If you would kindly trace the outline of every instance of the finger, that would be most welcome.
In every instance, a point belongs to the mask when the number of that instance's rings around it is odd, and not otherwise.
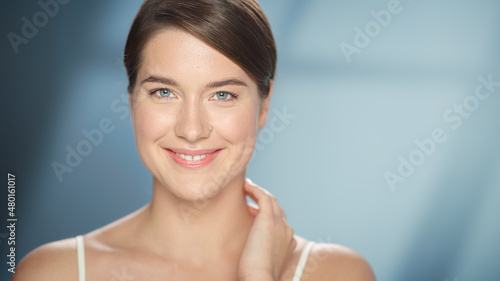
[[[247,205],[247,209],[250,214],[255,217],[259,212],[259,209],[257,205],[256,205],[252,202],[248,202]]]
[[[270,192],[256,184],[251,181],[250,179],[246,178],[244,186],[245,190],[249,191],[250,190],[256,189],[262,192],[263,192],[264,195],[272,196],[272,194]]]
[[[247,181],[248,182],[245,182],[244,188],[248,196],[254,200],[259,206],[260,211],[271,216],[274,216],[274,209],[272,200],[270,194],[263,189],[254,184]]]
[[[245,183],[245,189],[250,197],[256,202],[260,205],[259,201],[258,203],[259,198],[255,197],[258,195],[262,195],[262,198],[269,198],[270,203],[271,203],[273,215],[274,216],[276,220],[282,220],[282,218],[286,218],[286,216],[284,212],[277,201],[276,197],[274,196],[269,192],[265,189],[255,184],[249,179],[247,179]]]
[[[277,201],[277,198],[267,190],[249,181],[250,186],[251,185],[253,185],[259,190],[260,190],[271,199],[271,203],[273,211],[273,215],[275,216],[275,219],[281,220],[284,215],[284,213],[279,204]]]
[[[244,190],[247,196],[248,196],[253,200],[256,202],[258,201],[254,194],[253,193],[253,188],[255,187],[251,186],[254,184],[248,179],[247,180],[244,184]]]

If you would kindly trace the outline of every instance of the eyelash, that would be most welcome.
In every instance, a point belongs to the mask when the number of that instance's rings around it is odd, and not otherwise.
[[[217,92],[213,94],[210,98],[210,99],[214,98],[217,94],[223,93],[227,93],[231,98],[225,100],[221,100],[215,99],[215,101],[220,102],[230,102],[236,100],[238,97],[239,96],[235,94],[227,91],[217,91]],[[171,97],[163,97],[158,94],[157,93],[157,92],[162,91],[169,91],[171,94],[176,95],[173,91],[167,88],[158,88],[150,91],[150,95],[155,95],[156,98],[161,99],[168,100],[173,98]]]

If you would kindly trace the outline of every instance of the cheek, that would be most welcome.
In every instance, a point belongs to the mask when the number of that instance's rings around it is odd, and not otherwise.
[[[153,106],[137,105],[134,111],[133,119],[136,139],[138,146],[147,142],[155,141],[163,136],[172,126],[172,118],[168,118],[168,116],[160,111],[155,109]]]
[[[240,151],[238,157],[248,158],[252,154],[257,134],[258,107],[255,105],[237,108],[229,114],[218,114],[212,118],[214,118],[213,123],[217,130],[218,135]],[[250,154],[247,157],[240,155],[246,151]]]

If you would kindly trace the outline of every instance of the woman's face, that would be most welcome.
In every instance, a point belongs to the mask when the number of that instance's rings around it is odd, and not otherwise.
[[[243,176],[247,164],[251,157],[257,136],[257,128],[264,126],[269,106],[269,97],[265,99],[259,97],[256,83],[238,66],[226,57],[202,41],[186,32],[173,29],[166,29],[153,36],[145,46],[135,88],[130,101],[138,151],[143,162],[152,173],[156,181],[176,196],[186,200],[200,200],[213,196],[234,179]]]

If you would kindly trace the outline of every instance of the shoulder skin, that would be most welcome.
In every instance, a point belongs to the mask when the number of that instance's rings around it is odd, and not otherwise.
[[[78,269],[75,237],[63,240],[57,241],[45,244],[35,249],[23,258],[17,266],[13,275],[11,281],[30,281],[34,280],[41,281],[64,281],[78,281]]]
[[[350,249],[339,245],[317,243],[312,248],[307,262],[301,280],[306,281],[310,280],[315,281],[326,280],[331,281],[335,280],[350,281],[375,281],[376,279],[370,266],[367,262],[361,255]]]

